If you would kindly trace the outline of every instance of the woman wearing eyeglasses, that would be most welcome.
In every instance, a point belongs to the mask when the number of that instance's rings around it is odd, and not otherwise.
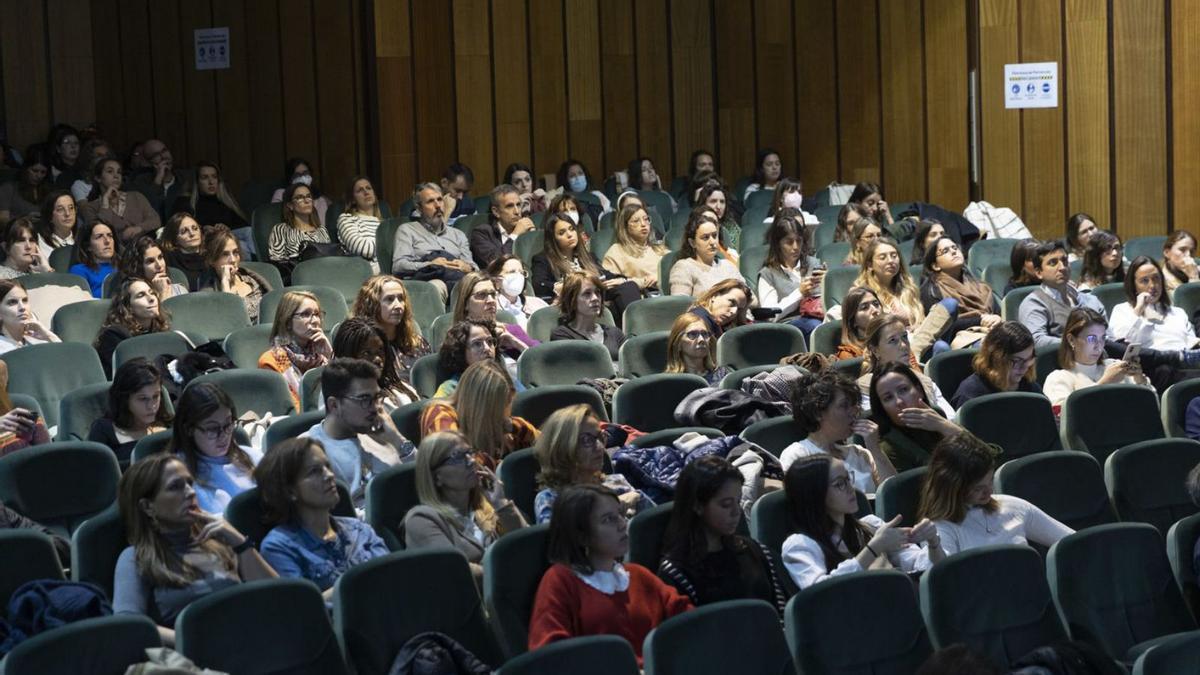
[[[452,308],[453,321],[457,323],[467,320],[496,322],[499,305],[500,290],[493,275],[486,272],[469,272],[458,282],[458,294]],[[528,335],[522,325],[497,323],[497,351],[513,361],[512,371],[515,367],[515,360],[525,349],[540,343]]]
[[[453,325],[447,332],[438,354],[439,371],[449,378],[440,383],[434,395],[435,398],[445,398],[451,396],[457,388],[460,378],[468,367],[479,361],[490,360],[503,364],[497,352],[500,330],[491,320],[463,320]]]
[[[959,245],[952,238],[942,237],[931,242],[923,257],[924,272],[920,290],[920,299],[925,312],[929,315],[934,305],[947,299],[956,300],[958,310],[953,325],[941,336],[956,348],[963,348],[975,344],[995,326],[1002,322],[999,304],[990,286],[975,277],[966,267],[966,261]]]
[[[333,357],[332,345],[323,330],[324,313],[315,294],[304,291],[288,291],[281,299],[276,311],[270,339],[271,347],[259,357],[258,368],[279,372],[287,382],[296,410],[300,410],[300,392],[303,375],[311,369],[326,365]]]
[[[254,447],[237,445],[233,432],[236,426],[237,412],[229,396],[216,384],[200,381],[186,387],[176,404],[177,413],[168,452],[179,455],[196,481],[194,486],[199,506],[204,512],[221,515],[233,497],[255,486],[253,475],[254,468],[262,456]]]
[[[1058,353],[1059,369],[1050,373],[1045,382],[1043,390],[1053,406],[1060,407],[1073,391],[1098,384],[1125,383],[1145,385],[1149,383],[1138,362],[1105,358],[1106,333],[1108,324],[1103,315],[1089,308],[1076,308],[1068,315]]]
[[[293,183],[286,188],[283,195],[282,221],[271,228],[268,243],[269,247],[268,258],[273,263],[288,263],[293,264],[299,261],[300,250],[305,242],[330,243],[329,233],[323,226],[319,215],[314,207],[314,195],[308,185],[301,183]]]
[[[1006,321],[992,329],[982,341],[980,350],[974,357],[972,362],[974,373],[962,381],[951,400],[951,405],[957,410],[969,400],[988,394],[1006,391],[1017,391],[1043,393],[1036,380],[1034,368],[1035,362],[1034,339],[1028,328],[1017,321]]]
[[[416,486],[420,504],[410,509],[404,519],[405,544],[407,549],[430,548],[454,548],[466,557],[477,582],[482,581],[482,561],[485,550],[502,535],[526,526],[524,518],[513,502],[505,496],[503,485],[494,472],[478,461],[479,455],[462,434],[454,431],[443,431],[425,437],[419,447],[416,464]]]
[[[691,312],[685,312],[676,319],[669,334],[667,345],[667,364],[664,373],[689,373],[703,376],[710,386],[718,384],[722,378],[733,370],[730,366],[718,366],[715,361],[715,339],[704,319]]]
[[[511,254],[506,254],[499,257],[488,266],[487,272],[494,280],[498,293],[497,300],[498,310],[509,312],[516,320],[518,325],[524,330],[527,326],[528,320],[534,312],[550,305],[534,294],[526,294],[526,285],[529,274],[520,258]]]

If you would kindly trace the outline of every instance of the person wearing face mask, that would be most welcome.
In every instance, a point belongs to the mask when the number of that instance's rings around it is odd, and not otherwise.
[[[718,366],[715,361],[716,341],[706,321],[693,313],[688,312],[679,316],[673,324],[667,340],[667,363],[664,373],[688,373],[702,376],[710,386],[717,386],[723,378],[733,370],[730,366]]]
[[[758,291],[760,307],[779,309],[777,321],[790,323],[800,329],[808,341],[813,330],[823,322],[825,316],[821,296],[821,288],[826,268],[814,254],[811,229],[804,225],[799,211],[789,206],[779,211],[767,232],[768,253],[758,278]]]
[[[161,219],[144,195],[136,191],[121,191],[123,176],[120,161],[111,157],[102,157],[93,164],[93,187],[90,200],[80,204],[80,215],[86,222],[99,221],[111,226],[116,237],[125,242],[146,234],[153,235],[161,226]]]
[[[384,395],[379,386],[379,369],[368,361],[350,358],[336,358],[324,367],[321,377],[321,391],[325,401],[326,417],[300,436],[318,440],[324,448],[337,478],[348,485],[354,507],[361,512],[365,505],[366,486],[375,475],[392,465],[415,459],[413,443],[400,434],[390,416],[383,408]]]
[[[397,228],[394,240],[394,252],[391,267],[392,272],[402,278],[410,278],[429,281],[439,288],[444,300],[448,295],[449,287],[455,284],[465,274],[476,269],[466,234],[456,228],[448,226],[446,206],[441,187],[434,183],[424,183],[416,187],[413,200],[419,213],[417,221],[404,223]]]
[[[0,354],[28,345],[62,341],[41,323],[33,313],[29,303],[29,297],[24,287],[17,280],[0,280]]]
[[[793,209],[799,214],[798,218],[801,223],[810,226],[815,229],[819,222],[814,215],[804,212],[802,207],[804,198],[800,181],[790,178],[781,178],[776,185],[773,197],[765,219],[763,220],[764,224],[770,225],[781,210],[786,208]]]
[[[535,295],[525,293],[529,275],[519,257],[507,253],[494,260],[487,270],[498,290],[497,303],[498,310],[509,312],[517,321],[517,325],[523,329],[527,328],[529,317],[538,310],[550,305]]]
[[[584,203],[593,223],[598,222],[601,215],[612,210],[610,200],[599,190],[591,189],[592,183],[588,170],[582,163],[574,159],[568,159],[560,165],[556,175],[557,184],[565,193]]]
[[[559,300],[559,305],[562,312],[558,325],[551,331],[550,340],[586,340],[604,345],[608,350],[614,363],[618,360],[619,348],[626,338],[622,330],[614,326],[608,326],[598,323],[604,309],[603,296],[603,283],[596,275],[586,272],[570,272],[564,279]]]
[[[188,280],[187,291],[195,291],[199,289],[199,281],[207,268],[204,256],[204,240],[200,224],[187,212],[179,212],[170,217],[163,229],[159,242],[159,246],[163,253],[167,265],[183,271]]]
[[[106,377],[112,378],[112,356],[118,344],[128,338],[138,335],[170,331],[170,317],[162,307],[157,294],[147,282],[139,278],[130,278],[121,282],[114,292],[109,310],[93,344],[100,358]]]
[[[1059,369],[1050,373],[1042,389],[1054,408],[1059,409],[1070,394],[1076,390],[1099,384],[1122,383],[1148,385],[1148,381],[1138,362],[1106,358],[1105,349],[1106,332],[1109,326],[1103,315],[1086,308],[1076,308],[1070,313],[1058,352]]]
[[[285,163],[282,185],[272,195],[272,203],[283,203],[287,201],[285,193],[291,185],[303,185],[307,187],[313,196],[313,208],[321,223],[325,222],[326,213],[330,203],[328,197],[322,194],[319,188],[315,185],[310,163],[306,159],[299,157],[291,157]]]
[[[546,211],[548,202],[546,190],[537,186],[532,169],[525,164],[513,163],[505,169],[503,183],[511,185],[517,189],[520,201],[521,215],[528,216]]]
[[[42,257],[48,261],[53,249],[75,244],[74,235],[77,223],[76,205],[72,197],[64,191],[53,191],[44,200],[40,208],[41,218],[33,223],[38,236],[38,246]]]
[[[80,276],[87,280],[93,297],[102,298],[104,279],[114,272],[114,262],[117,258],[119,245],[111,227],[100,221],[86,221],[79,227],[77,239],[80,244],[75,251],[80,261],[69,268],[69,272]]]
[[[141,357],[123,363],[115,372],[108,392],[106,414],[92,423],[86,440],[105,445],[112,449],[122,466],[127,465],[133,448],[140,439],[150,434],[165,430],[172,425],[172,416],[162,403],[162,375],[156,366]]]
[[[287,383],[297,411],[301,409],[300,391],[302,378],[307,371],[327,364],[333,358],[333,349],[322,327],[324,313],[316,296],[308,291],[287,291],[281,298],[277,307],[270,337],[271,347],[258,358],[258,368],[280,373]]]
[[[382,328],[373,321],[363,317],[350,317],[338,325],[338,329],[334,335],[332,347],[335,358],[357,358],[365,360],[377,367],[380,373],[379,383],[384,407],[388,412],[419,399],[419,395],[411,385],[403,380],[397,370],[396,360],[388,358],[387,337]]]
[[[485,268],[501,255],[511,254],[517,237],[536,228],[533,221],[522,213],[520,194],[516,188],[508,184],[501,184],[490,192],[491,208],[489,222],[477,225],[470,234],[470,248],[474,260],[481,270]]]
[[[20,218],[9,223],[0,233],[0,248],[3,252],[3,262],[0,266],[0,279],[13,279],[30,274],[53,271],[47,260],[42,257],[38,244],[36,231],[29,218]]]
[[[660,261],[668,251],[661,243],[653,241],[654,233],[648,211],[639,203],[626,203],[619,208],[614,224],[615,232],[615,242],[608,250],[602,263],[603,269],[634,281],[645,295],[658,290]]]
[[[880,366],[871,374],[868,386],[872,418],[880,429],[880,446],[899,473],[928,464],[933,447],[944,438],[959,433],[963,429],[946,417],[944,411],[931,403],[924,377],[903,362],[890,362]]]
[[[719,222],[714,211],[706,206],[699,206],[692,211],[685,227],[683,239],[677,260],[671,268],[669,277],[670,294],[698,297],[718,282],[727,279],[741,279],[741,273],[736,265],[720,255]]]

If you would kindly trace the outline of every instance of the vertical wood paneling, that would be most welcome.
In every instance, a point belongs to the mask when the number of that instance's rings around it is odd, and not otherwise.
[[[112,36],[108,36],[109,47],[101,49],[101,53],[119,54],[120,62],[116,64],[103,57],[95,63],[98,68],[121,68],[124,86],[121,93],[125,101],[125,123],[127,133],[125,137],[107,139],[122,148],[128,143],[138,140],[138,135],[154,128],[154,114],[153,87],[146,84],[152,81],[153,73],[151,66],[153,55],[150,49],[150,43],[145,37],[150,31],[147,0],[120,0],[120,14],[119,39],[112,43]],[[201,3],[207,11],[207,3]]]
[[[798,173],[808,193],[814,193],[839,176],[838,123],[835,48],[830,36],[835,34],[833,3],[828,0],[796,0],[794,29],[795,41],[798,147]]]
[[[401,0],[391,3],[374,3],[376,66],[379,134],[378,145],[382,175],[379,179],[384,193],[396,207],[408,198],[417,180],[412,65],[410,8],[408,0]]]
[[[1107,31],[1107,2],[1103,0],[1066,0],[1066,28],[1065,81],[1066,107],[1068,214],[1083,211],[1093,216],[1101,227],[1107,228],[1112,226],[1110,179],[1108,44]]]
[[[573,157],[586,165],[597,188],[604,182],[604,151],[601,94],[599,16],[597,0],[577,0],[565,4],[565,31],[566,39],[568,110],[568,133],[570,152]]]
[[[1173,141],[1171,150],[1174,192],[1173,209],[1175,228],[1195,231],[1196,225],[1187,217],[1200,212],[1200,44],[1193,37],[1200,34],[1200,0],[1173,0],[1171,20],[1173,40],[1171,46]]]
[[[437,180],[448,165],[457,159],[455,96],[453,60],[450,56],[453,42],[450,6],[442,3],[417,2],[412,5],[413,26],[414,90],[415,101],[418,171],[418,181]]]
[[[838,57],[841,177],[842,182],[854,183],[867,181],[876,182],[881,181],[881,149],[880,132],[881,112],[879,66],[879,38],[875,0],[844,0],[837,4],[836,25]]]
[[[923,96],[923,52],[919,34],[912,30],[912,18],[921,16],[921,0],[892,0],[879,4],[879,23],[882,99],[885,112],[882,116],[882,145],[883,167],[882,177],[888,199],[898,202],[918,200],[926,195],[925,126]]]
[[[661,178],[686,173],[686,156],[683,163],[678,163],[673,152],[671,124],[672,114],[669,56],[669,41],[670,29],[667,18],[667,0],[637,0],[636,20],[634,24],[637,77],[637,111],[638,115],[637,136],[641,154],[651,157],[655,162]]]
[[[194,57],[189,48],[183,70],[184,97],[187,113],[186,123],[189,154],[194,159],[205,159],[220,162],[220,137],[218,127],[214,71],[197,71],[194,66]],[[212,27],[211,3],[207,2],[180,3],[180,23],[181,35],[193,36],[194,29]]]
[[[1021,150],[1020,111],[1005,109],[1003,94],[1004,64],[1019,62],[1017,0],[979,0],[980,101],[982,197],[990,203],[1010,207],[1021,216],[1024,209],[1021,175]],[[1037,223],[1028,223],[1036,236],[1054,236],[1054,232],[1040,230]]]
[[[120,14],[117,0],[92,0],[91,4],[93,69],[95,98],[95,121],[113,143],[120,143],[126,136],[125,102],[123,94],[123,75],[120,68],[105,58],[105,54],[119,54],[116,40],[110,36],[119,36]],[[6,99],[10,104],[13,100],[11,91],[12,79],[5,77]],[[15,44],[0,33],[0,47]],[[1,32],[9,27],[16,28],[16,22],[2,22],[0,27]],[[13,138],[13,127],[9,121],[9,135]],[[5,68],[10,63],[9,58],[4,58]]]
[[[489,8],[487,0],[453,0],[454,55],[454,83],[457,99],[457,121],[458,159],[473,169],[476,182],[481,187],[479,193],[496,183],[493,119]]]
[[[638,156],[636,103],[637,93],[637,76],[634,59],[633,8],[632,0],[600,0],[599,9],[602,58],[602,93],[605,166],[600,169],[606,174],[625,169],[629,161]],[[664,175],[669,186],[669,175],[664,167],[657,167]]]
[[[251,165],[256,179],[270,181],[279,180],[285,155],[284,128],[284,107],[281,77],[280,39],[278,5],[275,0],[253,0],[245,3],[245,24],[252,32],[246,41],[247,74],[250,100],[249,128],[250,132]]]
[[[715,23],[722,28],[715,34],[715,48],[721,56],[716,62],[718,141],[716,149],[722,159],[721,168],[724,177],[731,188],[740,177],[753,173],[754,158],[758,145],[756,123],[756,109],[755,77],[755,53],[757,48],[754,31],[754,18],[750,4],[742,0],[714,0]]]
[[[322,37],[322,47],[316,60],[316,88],[319,95],[319,106],[321,145],[321,178],[325,191],[341,199],[351,175],[357,174],[360,163],[357,151],[356,136],[355,106],[350,103],[355,100],[354,58],[357,47],[353,39],[352,17],[346,10],[346,0],[314,0],[314,16]]]
[[[50,75],[53,104],[53,119],[79,126],[92,123],[96,119],[92,48],[91,5],[89,0],[47,0],[46,7],[47,26],[49,35]]]
[[[151,61],[153,77],[154,122],[153,135],[166,143],[171,150],[174,161],[184,165],[198,159],[189,151],[183,84],[183,69],[194,69],[194,59],[190,43],[185,46],[179,38],[179,4],[166,2],[153,2],[149,4],[150,48],[158,57]],[[149,129],[138,132],[146,136],[150,135]],[[131,138],[129,142],[137,142],[138,138]]]
[[[251,112],[247,52],[247,25],[245,19],[245,0],[213,0],[213,25],[229,27],[231,63],[230,69],[213,71],[217,91],[217,123],[220,130],[218,148],[223,176],[228,184],[238,187],[254,176],[251,152],[250,117],[258,111]],[[325,171],[318,174],[327,185]]]
[[[957,0],[926,0],[924,9],[925,47],[925,108],[927,138],[928,186],[928,201],[957,211],[965,208],[969,201],[968,86],[967,36],[969,31],[966,4]]]
[[[0,58],[4,59],[5,115],[9,137],[23,151],[25,145],[43,139],[49,129],[50,111],[47,65],[42,56],[45,52],[45,14],[42,0],[19,0],[8,5],[6,11],[9,17],[20,16],[20,21],[9,18],[0,22]]]
[[[1065,173],[1063,142],[1063,116],[1061,102],[1059,107],[1023,110],[1023,140],[1024,191],[1025,202],[1023,220],[1043,231],[1062,231],[1066,220]],[[1021,61],[1026,62],[1061,62],[1062,30],[1060,6],[1057,2],[1027,2],[1022,5],[1020,19]]]
[[[502,181],[504,169],[511,163],[532,164],[529,64],[529,41],[525,0],[493,0],[492,20],[493,79],[495,83],[495,118],[497,179]]]
[[[563,27],[563,8],[560,0],[529,0],[531,67],[534,77],[532,81],[533,153],[533,167],[538,174],[553,174],[568,156],[567,131],[566,88],[562,85],[566,78]]]
[[[712,40],[710,5],[702,0],[671,0],[669,6],[671,29],[670,37],[672,56],[673,121],[675,130],[675,165],[684,167],[693,149],[714,147]],[[732,183],[738,177],[733,175],[731,165],[737,168],[736,158],[725,158],[721,168],[726,179]]]
[[[279,20],[282,63],[281,74],[285,147],[287,157],[302,157],[315,164],[309,168],[315,173],[319,169],[321,138],[318,129],[317,93],[314,81],[315,64],[314,41],[309,37],[313,32],[313,15],[312,0],[285,0],[279,3]],[[317,175],[317,179],[323,181],[325,177]]]
[[[1113,115],[1115,194],[1116,201],[1115,226],[1123,238],[1164,233],[1167,213],[1166,187],[1168,158],[1166,145],[1165,20],[1163,4],[1157,0],[1123,0],[1112,5],[1114,111]],[[1180,39],[1192,39],[1184,33]]]
[[[797,158],[797,136],[795,98],[795,74],[793,66],[792,0],[756,0],[754,4],[755,38],[755,57],[757,92],[757,145],[761,148],[772,148],[780,154],[783,176],[796,176]]]

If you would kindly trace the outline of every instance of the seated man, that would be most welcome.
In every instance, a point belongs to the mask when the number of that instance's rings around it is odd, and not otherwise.
[[[513,253],[514,242],[518,236],[535,229],[533,221],[528,217],[522,215],[521,198],[516,188],[507,184],[501,184],[491,191],[491,211],[489,222],[478,225],[470,233],[470,248],[475,262],[482,270],[502,255]]]
[[[392,272],[402,278],[430,281],[439,287],[444,301],[448,295],[448,290],[464,274],[476,269],[466,235],[461,231],[447,225],[446,212],[442,189],[436,183],[424,183],[418,186],[413,198],[419,220],[402,224],[397,230],[394,239]]]

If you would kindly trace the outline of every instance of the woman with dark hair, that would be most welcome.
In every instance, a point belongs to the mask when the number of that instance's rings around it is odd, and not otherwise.
[[[1029,502],[1014,496],[993,494],[993,483],[999,450],[965,431],[944,438],[934,449],[927,476],[922,488],[919,513],[921,517],[935,522],[943,550],[948,555],[988,545],[1033,543],[1048,547],[1074,531]]]
[[[750,323],[747,313],[753,298],[751,290],[742,278],[738,278],[719,281],[697,298],[693,306],[687,311],[704,320],[714,339],[719,338],[725,331]]]
[[[186,211],[191,214],[202,228],[221,224],[232,231],[240,231],[249,227],[249,219],[243,211],[222,178],[220,168],[213,162],[201,160],[197,164],[190,184],[176,202],[172,212]]]
[[[200,291],[208,290],[234,294],[242,299],[251,323],[256,323],[259,317],[262,298],[273,289],[267,280],[256,272],[241,267],[242,253],[240,242],[230,229],[220,224],[204,229],[204,257],[207,268],[197,281]]]
[[[927,250],[936,242],[945,236],[945,228],[938,220],[920,220],[914,233],[912,253],[910,257],[912,261],[924,260]]]
[[[1124,280],[1124,288],[1127,301],[1113,306],[1108,332],[1111,339],[1125,341],[1131,344],[1139,344],[1143,348],[1161,351],[1190,350],[1200,343],[1191,320],[1183,309],[1172,305],[1170,294],[1165,291],[1163,275],[1156,261],[1146,256],[1139,256],[1130,263],[1129,273]]]
[[[803,224],[802,215],[797,209],[785,207],[778,213],[767,232],[768,253],[758,278],[759,303],[761,307],[779,309],[780,313],[775,320],[792,324],[801,330],[808,341],[813,330],[824,321],[824,312],[821,297],[821,285],[827,267],[816,258],[812,242],[812,231]]]
[[[738,251],[741,247],[741,227],[735,219],[730,203],[729,192],[723,185],[710,184],[701,189],[698,197],[697,204],[706,206],[715,214],[719,227],[718,239],[721,253],[733,263],[738,263]]]
[[[1065,241],[1068,254],[1069,262],[1073,262],[1084,256],[1088,242],[1093,234],[1099,231],[1094,218],[1085,213],[1079,212],[1070,216],[1066,224],[1065,233]]]
[[[300,157],[291,157],[286,160],[283,172],[282,186],[274,192],[271,199],[272,203],[288,202],[287,191],[293,185],[303,185],[309,188],[313,197],[312,205],[320,222],[325,222],[327,210],[331,202],[328,198],[321,193],[319,186],[315,184],[314,177],[311,170],[311,163]]]
[[[18,280],[0,280],[0,354],[33,344],[62,341],[57,336],[43,325],[34,314],[30,306],[28,294]]]
[[[890,458],[898,473],[928,464],[933,446],[943,438],[961,431],[961,427],[946,417],[943,410],[933,404],[924,379],[907,364],[900,362],[889,362],[881,365],[871,374],[868,388],[872,418],[880,429],[882,450]]]
[[[351,309],[350,315],[373,321],[383,330],[390,358],[395,361],[396,371],[405,383],[410,382],[410,370],[417,359],[431,352],[429,344],[422,335],[415,318],[415,314],[406,288],[398,278],[384,274],[370,277],[359,290]]]
[[[883,313],[882,306],[875,292],[868,288],[856,287],[850,289],[843,298],[842,307],[842,320],[841,341],[834,356],[838,360],[857,358],[865,355],[867,329],[872,320]]]
[[[128,191],[121,190],[123,177],[120,161],[112,157],[102,157],[96,161],[93,170],[93,188],[90,200],[79,204],[82,218],[86,221],[101,221],[112,228],[115,236],[123,242],[130,241],[142,235],[154,235],[161,225],[160,216],[144,195],[134,190]]]
[[[848,203],[843,205],[839,211],[833,241],[855,241],[852,232],[856,223],[862,219],[868,219],[875,220],[871,216],[870,212],[863,206],[857,203]]]
[[[47,141],[52,157],[52,163],[50,167],[50,178],[55,188],[68,190],[72,183],[80,177],[82,168],[79,164],[81,145],[80,134],[74,127],[64,124],[57,124],[51,131]]]
[[[585,200],[589,206],[589,212],[594,222],[598,222],[599,216],[612,210],[609,199],[600,190],[592,189],[593,182],[587,169],[581,162],[572,158],[567,160],[561,164],[556,174],[557,185],[567,194],[577,196],[586,195]]]
[[[129,462],[132,449],[142,437],[170,428],[173,417],[162,403],[162,376],[158,368],[144,358],[139,357],[126,362],[114,374],[108,392],[107,411],[105,416],[95,420],[90,427],[87,440],[100,443],[111,448],[123,466]]]
[[[163,228],[159,243],[167,265],[183,271],[188,279],[188,291],[199,290],[199,280],[206,268],[204,253],[204,241],[201,226],[188,212],[180,212],[171,216]]]
[[[469,443],[479,454],[478,460],[490,469],[495,469],[504,457],[520,449],[533,446],[539,436],[539,430],[522,417],[512,415],[512,402],[516,392],[514,382],[505,369],[493,359],[482,359],[466,367],[459,379],[459,384],[448,398],[432,400],[422,411],[420,422],[421,436],[426,437],[438,431],[459,431],[466,437]]]
[[[1060,407],[1071,393],[1079,389],[1099,384],[1124,383],[1149,385],[1138,360],[1129,361],[1107,358],[1105,348],[1108,322],[1102,314],[1090,308],[1079,307],[1072,310],[1067,318],[1058,352],[1059,369],[1050,373],[1046,379],[1043,389],[1052,406]]]
[[[93,344],[98,354],[106,375],[112,377],[112,358],[117,345],[129,337],[151,333],[170,331],[170,316],[162,307],[157,294],[147,282],[138,278],[130,278],[121,282],[114,291],[110,307]]]
[[[627,168],[628,188],[637,191],[646,191],[661,192],[670,199],[672,214],[675,210],[675,201],[667,192],[651,158],[643,156],[630,161]],[[666,217],[671,214],[659,214]]]
[[[49,178],[51,159],[50,153],[44,144],[36,144],[28,148],[23,159],[22,168],[16,181],[0,184],[0,227],[12,220],[28,215],[36,214],[52,189],[52,182]]]
[[[258,368],[280,373],[287,383],[297,410],[301,409],[300,395],[302,378],[307,371],[327,365],[334,356],[333,348],[323,329],[324,312],[321,308],[317,296],[307,291],[286,291],[277,306],[270,336],[270,348],[259,357],[257,364]]]
[[[774,194],[766,217],[763,222],[770,225],[782,209],[794,209],[797,213],[797,219],[802,225],[807,224],[813,225],[814,229],[817,224],[817,220],[806,220],[802,207],[803,202],[802,183],[797,179],[785,177],[779,180],[774,189]],[[809,215],[809,219],[816,217]]]
[[[1165,288],[1167,293],[1173,293],[1177,287],[1186,283],[1200,281],[1200,271],[1197,266],[1195,257],[1197,246],[1197,240],[1191,233],[1185,230],[1175,230],[1163,244],[1163,271],[1166,283]]]
[[[690,214],[684,231],[682,244],[676,262],[670,267],[670,295],[690,295],[697,298],[718,282],[727,279],[742,279],[738,266],[726,258],[718,255],[721,249],[719,220],[714,210],[706,206],[697,206]]]
[[[750,194],[760,190],[773,190],[782,176],[782,165],[780,155],[771,148],[763,148],[756,153],[755,170],[750,182],[747,186],[742,197],[743,203],[747,200]]]
[[[1013,247],[1010,256],[1010,267],[1011,273],[1010,278],[1004,289],[1004,296],[1016,288],[1041,285],[1041,281],[1035,265],[1035,254],[1040,242],[1032,239],[1019,240]]]
[[[387,338],[381,327],[371,320],[361,317],[349,317],[339,325],[333,339],[332,347],[335,358],[355,358],[365,360],[376,366],[380,370],[379,387],[385,409],[389,411],[419,399],[419,395],[412,386],[401,378],[397,370],[396,360],[388,357]]]
[[[688,597],[694,606],[735,599],[759,599],[773,604],[782,617],[787,599],[776,576],[772,554],[765,546],[736,532],[743,517],[742,494],[744,479],[741,473],[724,458],[708,454],[684,466],[677,482],[670,521],[667,528],[658,573],[660,578]]]
[[[292,183],[283,192],[282,221],[272,227],[269,237],[268,259],[278,265],[293,266],[300,261],[300,252],[305,243],[330,244],[329,235],[313,205],[313,193],[307,184],[300,183]]]
[[[802,590],[827,579],[869,569],[894,568],[909,573],[924,571],[946,556],[936,526],[928,520],[922,520],[912,527],[899,527],[903,514],[899,514],[886,523],[873,514],[857,519],[858,500],[851,474],[842,460],[826,455],[816,455],[798,460],[787,470],[784,482],[789,515],[797,531],[784,541],[781,551],[784,565],[797,587]]]
[[[349,253],[361,257],[370,263],[374,274],[380,272],[376,252],[376,233],[383,217],[378,198],[372,183],[366,176],[357,175],[351,178],[344,198],[345,210],[339,215],[336,225],[338,239]]]
[[[1122,282],[1126,277],[1122,243],[1119,237],[1111,232],[1100,230],[1092,234],[1084,250],[1080,280],[1077,286],[1080,290],[1091,290],[1102,284]]]
[[[449,377],[440,383],[434,395],[435,398],[446,398],[453,394],[464,371],[471,365],[479,361],[488,360],[499,361],[497,355],[497,346],[499,330],[494,322],[486,320],[475,320],[467,319],[454,324],[447,332],[439,351],[438,359],[440,371]]]
[[[114,262],[120,248],[111,226],[100,221],[86,221],[80,226],[76,236],[76,254],[80,262],[69,267],[69,272],[80,276],[87,280],[93,297],[102,298],[104,279],[114,272]]]
[[[866,413],[874,410],[870,396],[873,375],[889,364],[902,364],[912,369],[919,381],[927,400],[946,417],[953,418],[956,413],[935,382],[923,374],[909,343],[909,336],[903,323],[896,315],[882,314],[870,321],[865,331],[865,356],[862,366],[862,373],[857,382],[863,397],[862,405]]]
[[[321,442],[305,437],[286,439],[272,447],[253,471],[253,482],[257,484],[267,523],[272,527],[261,543],[262,557],[281,577],[306,579],[317,585],[327,601],[331,599],[335,582],[351,567],[389,553],[386,545],[369,524],[356,518],[332,515],[332,511],[340,499],[335,477]]]
[[[537,186],[532,170],[529,166],[520,163],[512,163],[504,171],[503,184],[511,185],[518,190],[522,216],[528,216],[546,211],[547,206],[546,191]]]
[[[637,284],[621,276],[610,273],[599,265],[589,247],[587,239],[578,226],[562,214],[549,212],[544,221],[544,246],[542,252],[533,256],[531,263],[533,288],[538,297],[549,299],[559,297],[566,275],[575,271],[585,272],[602,280],[600,290],[604,299],[613,304],[614,315],[621,316],[628,305],[641,298],[641,291]]]
[[[862,205],[878,224],[890,226],[895,223],[887,202],[883,197],[880,185],[873,183],[857,183],[847,202]]]
[[[41,217],[34,224],[38,237],[39,250],[43,258],[48,261],[54,249],[75,244],[74,234],[78,222],[75,202],[69,193],[56,189],[43,200],[40,211]]]
[[[702,376],[710,386],[717,386],[723,378],[734,370],[729,366],[718,366],[715,360],[716,340],[706,320],[692,312],[685,312],[676,319],[668,336],[667,343],[667,363],[664,373],[690,373]]]
[[[973,358],[973,373],[962,382],[950,401],[956,410],[971,399],[988,394],[1006,391],[1021,391],[1035,393],[1043,393],[1036,381],[1034,367],[1035,361],[1033,336],[1027,327],[1017,321],[1005,321],[993,328],[982,341],[980,350]]]
[[[53,271],[46,259],[42,257],[38,244],[36,231],[29,217],[22,217],[8,223],[0,232],[0,253],[3,257],[0,267],[0,279],[13,279],[30,274]]]
[[[951,299],[956,302],[957,312],[954,322],[942,337],[956,348],[962,348],[975,344],[991,329],[1003,321],[999,304],[990,286],[977,278],[967,269],[965,256],[958,244],[948,237],[927,240],[932,244],[925,252],[923,259],[924,270],[920,287],[920,299],[926,314],[931,313],[935,304]]]
[[[170,453],[160,453],[131,465],[118,484],[118,505],[126,537],[130,544],[119,556],[114,575],[113,614],[142,614],[155,621],[164,644],[174,646],[174,622],[181,611],[193,600],[244,581],[272,578],[278,576],[259,554],[254,541],[239,532],[223,519],[206,512],[199,507],[193,477],[185,463]]]
[[[126,247],[119,257],[117,273],[110,285],[110,289],[127,279],[140,279],[149,283],[161,301],[179,295],[185,294],[189,291],[185,285],[173,283],[168,272],[168,268],[163,251],[158,241],[150,236],[142,236]]]
[[[255,486],[253,475],[254,467],[262,458],[262,454],[251,446],[238,445],[233,431],[237,424],[237,411],[230,397],[215,383],[199,382],[186,386],[177,403],[177,413],[168,450],[184,461],[196,482],[196,491],[200,508],[209,513],[222,514],[233,497]]]
[[[528,647],[532,651],[556,641],[589,635],[610,634],[625,638],[633,648],[640,667],[642,645],[649,632],[663,621],[693,608],[689,599],[640,565],[620,563],[628,550],[627,521],[622,504],[615,493],[601,485],[581,485],[566,490],[554,506],[548,536],[547,554],[552,565],[545,573],[537,589],[529,629]]]
[[[550,340],[585,340],[601,344],[607,348],[613,361],[617,362],[620,346],[627,339],[621,329],[599,323],[604,308],[603,295],[603,282],[594,274],[587,272],[569,272],[564,279],[559,299],[559,305],[562,313],[558,325],[551,331]]]
[[[545,301],[535,295],[526,293],[526,286],[529,274],[520,258],[511,254],[503,254],[488,266],[487,273],[492,277],[497,293],[497,309],[508,312],[516,319],[518,324],[523,330],[527,328],[529,317],[539,309],[549,306]]]

